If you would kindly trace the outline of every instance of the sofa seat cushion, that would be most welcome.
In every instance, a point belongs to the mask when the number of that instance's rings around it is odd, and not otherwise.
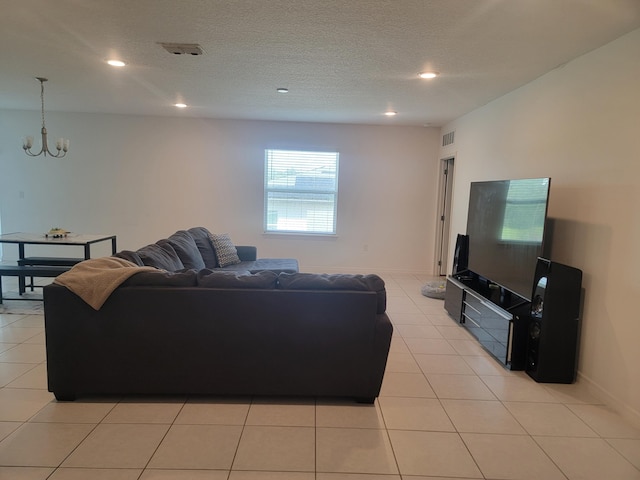
[[[296,259],[272,259],[266,258],[252,261],[242,261],[238,264],[235,264],[224,267],[219,267],[214,270],[219,271],[247,271],[251,273],[256,273],[262,271],[270,271],[277,274],[285,272],[288,273],[294,273],[298,272],[298,263]]]
[[[372,291],[377,293],[377,313],[384,313],[386,310],[386,292],[384,280],[377,275],[373,274],[362,275],[360,274],[326,274],[304,273],[281,273],[278,278],[278,288],[282,289],[299,290],[339,290]]]
[[[150,266],[164,270],[171,271],[176,271],[184,269],[184,266],[177,254],[170,244],[166,244],[163,246],[156,244],[150,244],[136,251],[145,266]]]
[[[211,242],[211,232],[204,227],[193,227],[188,230],[188,232],[192,237],[202,257],[206,268],[212,269],[218,267],[213,245]]]
[[[247,271],[225,271],[205,269],[198,272],[197,278],[198,286],[213,288],[242,288],[265,289],[275,289],[278,277],[276,273],[268,271],[264,271],[256,273],[251,273]]]
[[[166,242],[171,245],[182,262],[185,268],[190,269],[200,270],[206,267],[204,260],[194,239],[188,231],[181,230],[176,232],[166,239]]]

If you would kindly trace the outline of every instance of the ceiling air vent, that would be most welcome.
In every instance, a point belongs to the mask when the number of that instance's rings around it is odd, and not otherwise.
[[[190,44],[168,43],[159,43],[165,50],[172,54],[177,55],[189,55],[198,56],[203,54],[204,52],[201,46],[197,44]]]
[[[450,145],[454,143],[454,137],[455,131],[452,131],[448,133],[443,135],[442,140],[442,146],[446,146]]]

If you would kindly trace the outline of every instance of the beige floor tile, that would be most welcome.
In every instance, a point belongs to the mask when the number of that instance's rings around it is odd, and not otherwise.
[[[116,404],[115,402],[95,400],[93,401],[84,399],[71,402],[51,402],[39,411],[35,416],[30,419],[30,422],[72,423],[91,423],[95,424],[100,423],[109,412],[113,409]]]
[[[10,434],[18,428],[24,423],[21,422],[0,422],[0,441],[7,437]]]
[[[597,438],[551,437],[534,437],[535,440],[552,460],[556,463],[569,479],[592,480],[640,480],[640,471],[636,468],[610,445],[605,440]]]
[[[44,345],[22,343],[0,354],[0,362],[17,363],[33,363],[38,364],[44,362],[46,359],[46,350]]]
[[[391,475],[369,474],[359,474],[337,473],[317,473],[316,480],[401,480],[400,475]],[[450,480],[457,480],[455,479],[447,479]],[[412,478],[407,480],[413,480]]]
[[[607,439],[607,442],[621,454],[630,462],[637,468],[640,469],[640,439]]]
[[[485,477],[490,479],[519,480],[565,480],[565,476],[544,453],[529,436],[515,435],[504,435],[463,433],[461,436]]]
[[[198,424],[203,425],[207,424],[230,425],[244,425],[247,417],[251,402],[250,400],[230,399],[213,399],[197,398],[188,400],[175,420],[175,424]]]
[[[24,374],[36,367],[37,365],[32,364],[28,363],[0,363],[0,387],[4,387],[17,379]],[[0,412],[0,419],[2,415]]]
[[[545,389],[561,402],[569,404],[590,404],[594,405],[603,403],[591,393],[589,386],[578,381],[578,382],[571,384],[545,384]]]
[[[0,343],[20,343],[24,342],[30,338],[34,336],[42,333],[44,329],[40,327],[13,327],[13,325],[0,328]]]
[[[129,423],[152,424],[156,423],[163,424],[169,424],[173,423],[184,404],[182,401],[152,402],[137,402],[128,401],[119,403],[107,414],[102,423]]]
[[[506,407],[530,435],[557,436],[594,437],[598,435],[564,405],[555,403],[549,404],[537,402],[533,403],[525,402],[505,402]]]
[[[23,466],[56,467],[81,443],[94,427],[94,425],[82,424],[62,424],[26,423],[0,442],[0,465],[9,466]]]
[[[470,356],[477,355],[489,355],[480,344],[474,339],[448,339],[449,342],[456,352],[457,354],[462,355]],[[499,360],[495,360],[496,362]]]
[[[471,334],[467,329],[462,326],[458,324],[449,325],[448,323],[444,325],[437,325],[436,327],[438,331],[442,334],[443,338],[453,340],[475,340]]]
[[[110,468],[144,468],[165,435],[169,427],[165,425],[116,424],[100,424],[95,429],[64,462],[63,467]],[[55,424],[38,424],[42,425],[57,425]]]
[[[257,399],[251,404],[246,421],[246,425],[298,426],[315,426],[315,400],[309,400],[303,399],[299,400],[283,399]]]
[[[399,334],[406,339],[407,338],[417,338],[436,339],[440,339],[444,338],[435,326],[431,325],[404,325],[400,324],[396,326],[395,331]]]
[[[500,401],[442,399],[441,403],[458,432],[483,433],[510,434],[526,434],[525,430],[520,425],[509,411],[505,407]]]
[[[246,426],[243,430],[232,470],[256,470],[313,472],[315,467],[315,446],[314,429],[309,427],[255,426]]]
[[[22,316],[17,320],[10,325],[13,327],[17,327],[40,328],[45,328],[44,315],[42,314],[38,315],[26,315]]]
[[[421,371],[412,354],[408,353],[400,353],[390,352],[387,359],[386,372],[420,373]]]
[[[96,469],[74,468],[58,468],[48,480],[138,480],[142,471],[141,469]]]
[[[446,314],[441,308],[439,312],[435,311],[433,312],[427,311],[423,312],[427,315],[427,317],[431,324],[438,326],[438,325],[447,326],[459,326],[459,323],[454,320],[447,314]]]
[[[440,338],[405,338],[405,342],[411,353],[416,354],[430,354],[451,355],[455,355],[456,351],[446,339]]]
[[[385,428],[383,419],[378,404],[361,404],[351,401],[338,399],[334,400],[328,399],[319,399],[316,408],[316,426],[321,427],[367,428],[380,429]]]
[[[397,314],[422,314],[418,308],[413,301],[406,297],[398,297],[393,297],[392,299],[388,299],[387,312],[390,316]]]
[[[546,403],[556,403],[559,401],[541,384],[537,383],[521,371],[519,375],[507,376],[483,376],[481,377],[485,384],[493,391],[497,398],[503,401],[545,402]]]
[[[230,471],[229,480],[316,480],[315,474],[310,472],[288,472],[244,471]],[[380,480],[386,480],[384,479],[377,479]]]
[[[428,374],[427,378],[438,398],[487,400],[496,400],[495,396],[483,382],[480,378],[474,375],[450,375]]]
[[[428,319],[422,312],[412,313],[396,313],[392,315],[388,312],[394,326],[403,325],[431,325],[431,323]]]
[[[459,435],[455,433],[388,430],[402,477],[415,475],[473,478],[482,478],[481,474]]]
[[[2,388],[0,391],[0,421],[26,421],[46,405],[54,399],[53,395],[47,391],[41,390],[10,388]]]
[[[229,425],[173,425],[153,456],[148,467],[154,469],[217,469],[230,470],[238,444],[242,427]]]
[[[566,405],[572,411],[601,436],[607,438],[627,438],[640,439],[640,430],[631,424],[618,414],[605,406],[599,405]]]
[[[453,432],[455,429],[443,407],[438,399],[418,398],[390,397],[379,398],[379,402],[387,429],[404,430],[445,431]]]
[[[31,337],[30,337],[22,343],[29,344],[37,344],[42,345],[44,346],[46,342],[46,336],[44,331],[41,332]]]
[[[462,357],[465,361],[473,370],[477,375],[486,376],[494,375],[505,376],[512,376],[516,373],[510,370],[509,370],[494,358],[487,355],[471,355]]]
[[[455,375],[459,374],[468,375],[472,375],[475,373],[468,364],[459,355],[435,355],[415,354],[415,359],[418,364],[421,371],[426,374],[450,374]]]
[[[48,385],[47,378],[47,369],[46,364],[42,363],[43,364],[36,365],[30,370],[26,372],[11,382],[6,386],[9,388],[13,388],[36,389],[47,390]]]
[[[409,350],[401,336],[397,335],[392,336],[389,353],[399,353],[412,355]]]
[[[183,470],[172,469],[168,470],[154,469],[146,469],[140,477],[140,480],[227,480],[229,472],[225,470],[197,470],[193,469]]]
[[[316,428],[317,454],[316,468],[318,472],[386,474],[398,474],[396,463],[388,436],[384,430],[368,429],[328,428]]]
[[[14,343],[0,343],[0,353],[4,352],[20,344]]]
[[[51,474],[54,470],[53,468],[35,467],[6,467],[0,466],[0,479],[13,480],[48,480]]]
[[[380,396],[395,396],[414,397],[435,398],[436,396],[429,383],[422,374],[412,373],[386,372],[383,381]]]

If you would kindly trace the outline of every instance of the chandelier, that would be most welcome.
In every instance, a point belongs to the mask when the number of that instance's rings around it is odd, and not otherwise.
[[[55,158],[61,158],[65,156],[69,148],[69,140],[67,139],[59,138],[56,142],[56,146],[57,154],[54,155],[49,149],[47,142],[47,131],[45,126],[44,109],[44,82],[48,81],[48,78],[39,77],[35,77],[41,83],[41,101],[42,123],[41,133],[42,137],[42,149],[37,153],[32,153],[31,149],[33,145],[33,136],[27,136],[23,142],[23,148],[26,154],[33,157],[43,154],[46,156],[47,154]]]

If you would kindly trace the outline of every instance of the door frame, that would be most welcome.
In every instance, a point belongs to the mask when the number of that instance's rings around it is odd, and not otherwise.
[[[455,155],[451,155],[440,159],[440,163],[438,187],[438,212],[436,230],[434,273],[439,276],[447,276],[449,249],[450,223]]]

